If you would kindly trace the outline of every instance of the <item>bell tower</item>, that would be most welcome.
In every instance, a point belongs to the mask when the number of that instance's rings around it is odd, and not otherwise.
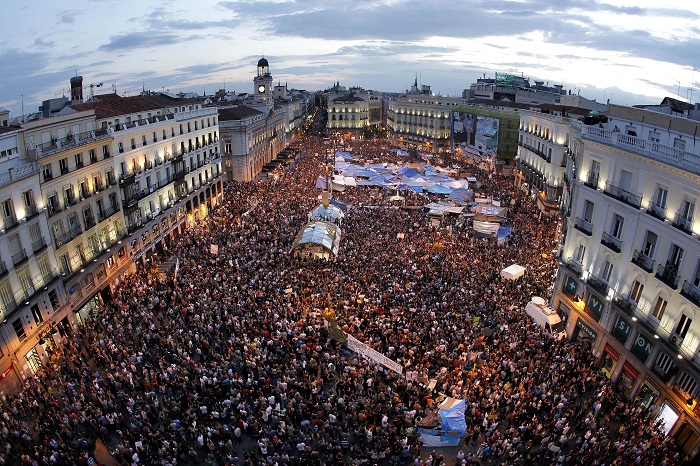
[[[269,71],[269,62],[263,57],[257,62],[257,74],[254,80],[254,92],[255,100],[259,102],[266,102],[270,107],[272,104],[273,78]]]

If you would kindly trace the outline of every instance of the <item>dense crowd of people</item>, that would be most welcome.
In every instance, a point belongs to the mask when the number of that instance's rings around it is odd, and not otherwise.
[[[62,362],[47,366],[26,384],[25,392],[4,398],[0,430],[5,458],[24,464],[92,464],[96,439],[108,445],[116,462],[125,465],[310,465],[449,464],[678,465],[684,459],[671,438],[664,436],[650,411],[615,392],[586,343],[555,339],[528,320],[521,309],[533,295],[550,297],[555,269],[556,221],[540,216],[531,198],[505,176],[468,168],[483,183],[479,189],[508,207],[512,235],[505,245],[475,237],[465,216],[445,216],[438,227],[428,220],[424,210],[399,208],[386,191],[352,186],[332,196],[350,206],[345,218],[340,253],[330,262],[292,255],[292,242],[320,200],[315,184],[328,150],[322,139],[310,135],[295,142],[305,151],[297,164],[277,177],[244,184],[226,183],[223,199],[202,223],[191,227],[171,242],[169,253],[179,258],[178,277],[157,275],[148,267],[122,279],[110,302],[103,303],[77,335],[68,335],[61,340]],[[466,400],[467,433],[459,451],[447,459],[440,450],[421,449],[416,424],[435,410],[437,396],[443,395]],[[435,380],[434,390],[353,354],[331,335],[327,310],[332,309],[333,324],[426,380]],[[347,141],[346,148],[366,159],[401,163],[401,157],[376,141]],[[527,265],[526,280],[511,281],[500,278],[500,270],[514,263]],[[403,204],[424,205],[438,196],[407,192]],[[463,164],[459,159],[444,158],[443,165]],[[217,256],[210,253],[212,243],[220,247]]]

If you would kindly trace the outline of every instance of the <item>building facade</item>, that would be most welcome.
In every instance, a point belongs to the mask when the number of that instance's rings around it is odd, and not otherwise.
[[[610,106],[610,110],[599,117],[571,121],[571,149],[575,158],[575,178],[571,183],[571,203],[552,304],[568,322],[567,331],[571,338],[587,340],[600,362],[600,368],[627,397],[635,398],[658,413],[668,430],[688,453],[697,454],[700,437],[700,410],[698,406],[700,370],[700,244],[698,237],[700,222],[695,221],[697,204],[700,197],[700,146],[694,141],[700,122],[629,107]],[[549,156],[549,135],[557,145],[565,140],[561,134],[566,130],[536,115],[527,115],[522,130],[545,147],[545,155]]]
[[[222,154],[225,174],[228,181],[234,180],[242,182],[254,180],[261,172],[264,165],[274,159],[287,145],[285,125],[288,120],[285,109],[276,108],[273,98],[272,77],[267,59],[261,58],[257,66],[257,74],[254,79],[255,99],[247,105],[241,105],[219,109],[219,116],[221,135],[220,150]]]
[[[53,116],[29,121],[16,131],[17,143],[0,142],[0,146],[17,145],[17,156],[0,159],[0,164],[7,164],[7,177],[0,177],[0,198],[4,199],[3,207],[5,227],[0,238],[0,253],[4,270],[0,277],[0,306],[4,315],[2,327],[2,352],[0,390],[16,390],[16,385],[40,369],[65,334],[88,319],[98,302],[111,299],[111,289],[124,274],[146,265],[151,254],[164,253],[170,240],[188,226],[203,219],[222,196],[221,163],[218,147],[218,117],[215,109],[204,109],[195,102],[158,94],[129,97],[108,94],[65,108]],[[0,140],[11,137],[6,131]]]

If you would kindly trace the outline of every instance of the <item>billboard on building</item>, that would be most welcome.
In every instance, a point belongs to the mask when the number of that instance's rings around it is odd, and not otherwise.
[[[496,158],[498,143],[499,119],[477,115],[466,112],[452,112],[452,121],[451,142],[453,151],[458,148],[474,158],[483,160]]]

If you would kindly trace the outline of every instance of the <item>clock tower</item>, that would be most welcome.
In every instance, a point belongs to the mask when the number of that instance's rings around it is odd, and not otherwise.
[[[263,57],[258,61],[257,68],[257,75],[254,79],[254,92],[255,100],[259,102],[265,102],[268,106],[272,106],[272,88],[273,78],[269,71],[269,65],[267,60]]]

